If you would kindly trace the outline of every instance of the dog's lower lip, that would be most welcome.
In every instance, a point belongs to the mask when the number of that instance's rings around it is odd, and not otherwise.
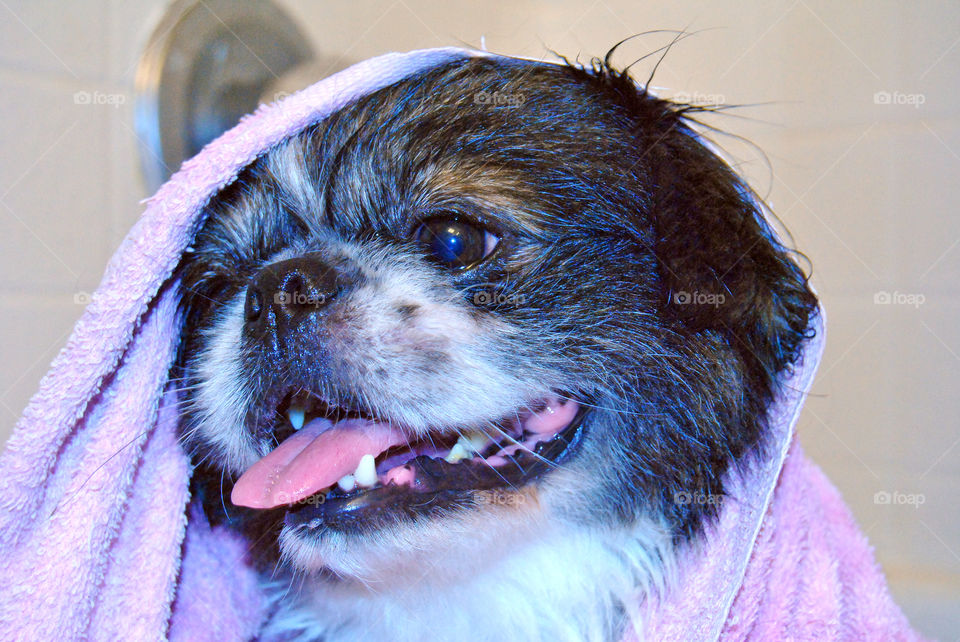
[[[573,420],[553,438],[538,444],[534,451],[519,450],[503,464],[493,468],[481,459],[451,463],[437,457],[419,456],[407,462],[413,473],[413,482],[409,485],[387,484],[368,489],[359,489],[346,493],[335,487],[315,494],[287,507],[284,522],[286,527],[312,529],[321,527],[344,528],[368,522],[373,518],[405,514],[412,516],[446,506],[484,502],[479,493],[495,491],[520,492],[523,487],[537,480],[554,467],[562,464],[574,453],[582,438],[584,418],[589,411],[582,405]]]

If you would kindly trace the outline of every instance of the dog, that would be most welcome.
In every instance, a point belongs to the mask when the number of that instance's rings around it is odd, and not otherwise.
[[[193,488],[211,520],[246,533],[273,602],[263,633],[307,640],[614,640],[637,622],[636,606],[644,597],[669,588],[678,550],[693,545],[716,514],[718,502],[681,501],[685,497],[723,498],[725,474],[762,450],[766,413],[809,330],[818,303],[792,253],[778,241],[749,187],[696,132],[697,106],[658,99],[608,57],[585,65],[480,57],[430,68],[359,99],[260,156],[208,204],[194,242],[179,267],[185,335],[177,368],[186,398],[181,428],[196,465]]]

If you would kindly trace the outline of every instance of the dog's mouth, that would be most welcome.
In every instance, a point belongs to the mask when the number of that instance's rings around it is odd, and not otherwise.
[[[506,493],[518,492],[564,461],[580,442],[585,406],[564,396],[552,395],[537,400],[482,428],[444,427],[417,439],[410,432],[362,412],[347,410],[301,394],[287,396],[277,409],[285,419],[275,431],[280,445],[250,467],[235,483],[231,497],[234,504],[259,509],[285,508],[287,526],[313,528],[325,527],[344,528],[376,520],[429,513],[443,507],[491,502],[506,503],[511,499]]]

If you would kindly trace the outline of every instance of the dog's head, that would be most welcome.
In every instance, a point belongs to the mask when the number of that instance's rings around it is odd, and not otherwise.
[[[778,376],[795,358],[816,305],[803,274],[772,234],[755,199],[737,176],[693,133],[687,107],[658,99],[601,63],[589,68],[481,58],[437,67],[375,92],[282,143],[252,164],[208,205],[205,221],[181,267],[186,328],[182,365],[187,397],[185,429],[199,462],[221,472],[236,504],[252,507],[275,523],[284,553],[300,568],[368,575],[422,554],[457,549],[462,570],[540,534],[608,529],[647,520],[676,540],[694,533],[715,504],[681,498],[720,495],[722,473],[759,444]]]

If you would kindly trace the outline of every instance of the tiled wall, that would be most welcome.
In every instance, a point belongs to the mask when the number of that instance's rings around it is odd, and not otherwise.
[[[325,3],[284,1],[329,60],[358,60],[383,51],[462,43],[539,58],[548,47],[570,56],[600,54],[620,38],[650,29],[682,28],[699,33],[677,45],[663,63],[653,83],[678,95],[725,104],[766,103],[730,112],[712,122],[755,143],[766,155],[733,138],[720,138],[793,233],[797,244],[810,258],[830,322],[826,357],[800,426],[804,446],[838,485],[872,541],[898,599],[920,630],[947,640],[960,637],[960,394],[960,215],[960,5],[943,2],[646,2],[608,0],[579,4],[527,0],[433,3],[420,1]],[[106,260],[138,213],[143,196],[132,124],[132,78],[136,55],[163,4],[160,0],[114,1],[7,0],[0,4],[0,301],[1,307],[0,435],[6,435],[81,310],[83,295],[95,287]],[[624,63],[665,43],[653,34],[625,45],[619,58]],[[111,94],[113,104],[84,104],[77,92]]]

